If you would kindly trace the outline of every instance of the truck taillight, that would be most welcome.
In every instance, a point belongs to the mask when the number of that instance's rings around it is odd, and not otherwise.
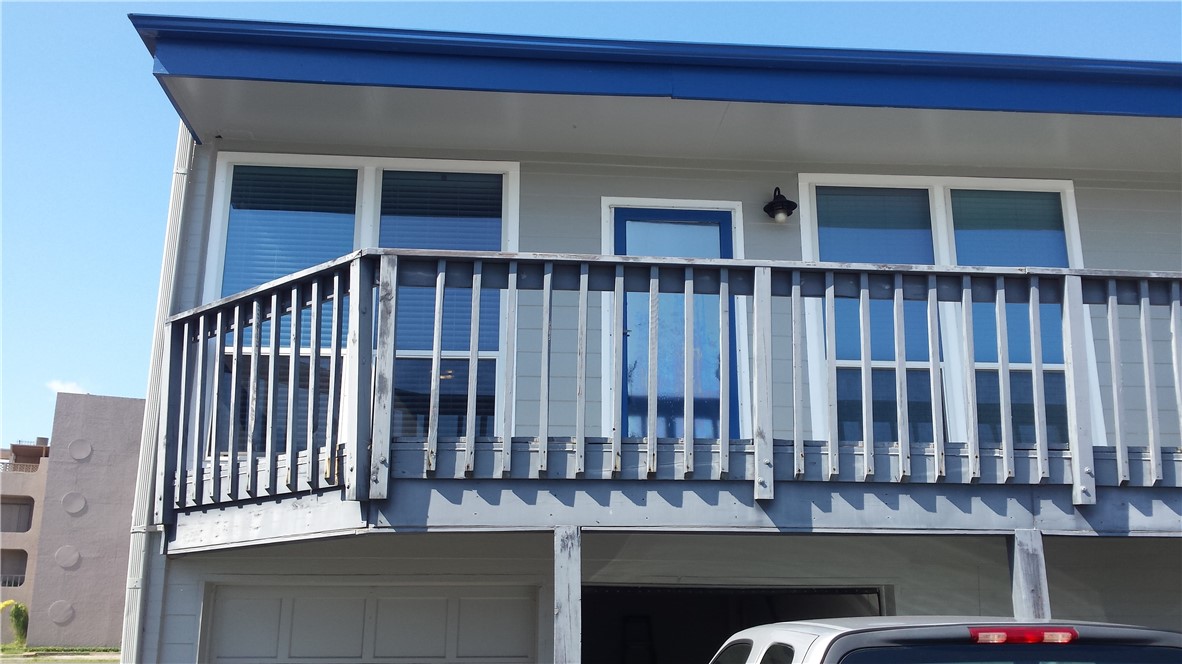
[[[1066,627],[990,626],[992,627],[969,627],[970,635],[974,642],[984,644],[1003,644],[1069,643],[1078,637],[1078,633],[1074,628]]]

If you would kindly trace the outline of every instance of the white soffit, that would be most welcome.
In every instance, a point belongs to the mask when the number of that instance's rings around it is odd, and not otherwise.
[[[1182,173],[1182,119],[1158,118],[700,101],[645,97],[562,95],[323,85],[169,77],[166,86],[202,142],[218,138],[312,145],[367,146],[559,153],[815,163],[927,165],[1020,168],[1056,168],[1167,173]]]

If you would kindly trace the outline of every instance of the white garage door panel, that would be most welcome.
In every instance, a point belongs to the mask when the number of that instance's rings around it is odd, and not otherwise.
[[[427,597],[408,598],[380,598],[377,603],[375,657],[406,657],[443,658],[447,656],[448,614],[448,602],[447,598]]]
[[[368,586],[346,587],[287,586],[218,586],[214,591],[205,651],[211,661],[238,664],[249,662],[298,662],[304,664],[371,661],[395,664],[534,664],[538,621],[538,588],[526,586]]]
[[[296,658],[325,657],[357,659],[363,656],[366,598],[301,597],[293,600],[293,605],[289,654]]]
[[[224,662],[244,658],[273,660],[278,654],[282,601],[277,598],[224,597],[213,614],[213,631],[219,636],[218,641]]]
[[[468,658],[487,656],[527,659],[533,650],[532,631],[527,632],[518,627],[535,620],[535,607],[531,599],[508,597],[486,598],[468,598],[460,598],[458,656]]]

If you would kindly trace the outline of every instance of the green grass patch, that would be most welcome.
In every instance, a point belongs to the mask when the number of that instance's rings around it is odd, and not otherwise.
[[[50,655],[63,654],[84,654],[119,653],[120,649],[116,647],[87,647],[65,646],[38,646],[32,647],[16,643],[0,644],[0,654],[9,655],[21,655],[27,653],[34,653]]]
[[[25,651],[52,654],[56,654],[63,653],[67,654],[78,653],[116,653],[121,650],[116,647],[75,647],[53,646],[40,646],[32,647],[26,646]]]

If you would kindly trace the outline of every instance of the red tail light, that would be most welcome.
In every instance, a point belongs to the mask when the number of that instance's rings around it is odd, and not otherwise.
[[[992,626],[990,627],[969,627],[970,636],[975,643],[988,644],[1003,644],[1069,643],[1078,637],[1078,632],[1073,628],[1068,627]]]

